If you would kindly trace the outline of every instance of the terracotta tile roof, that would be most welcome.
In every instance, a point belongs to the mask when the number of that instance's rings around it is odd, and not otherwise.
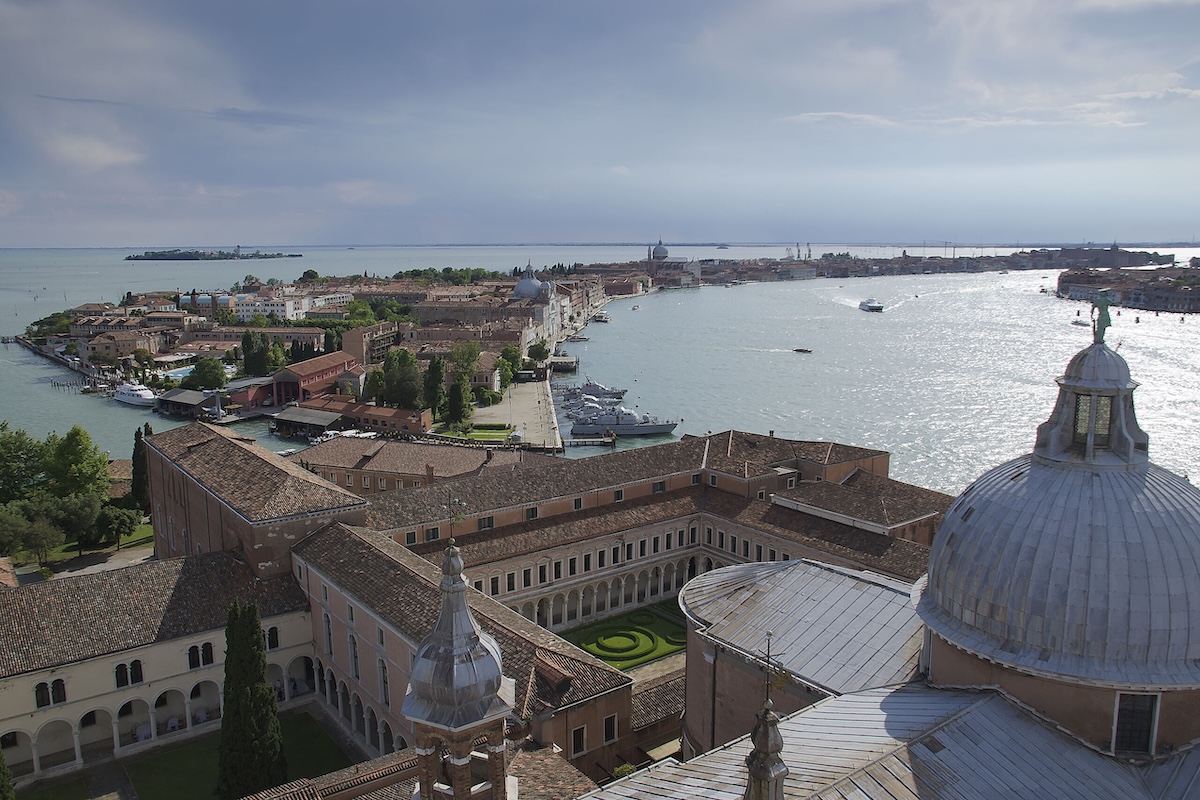
[[[516,477],[509,473],[485,474],[455,483],[454,494],[473,513],[545,502],[555,497],[568,498],[606,487],[617,487],[663,475],[696,471],[702,469],[706,443],[704,439],[693,438],[660,445],[617,452],[580,459],[554,459],[548,464],[521,470]],[[367,516],[367,525],[380,531],[397,531],[424,522],[445,518],[446,486],[434,486],[375,495]]]
[[[758,464],[773,465],[798,459],[826,465],[885,455],[886,452],[837,443],[829,442],[791,440],[736,430],[731,430],[705,437],[711,442],[710,461],[724,458],[733,463],[752,462]]]
[[[344,768],[312,779],[323,798],[348,792],[355,797],[402,797],[406,800],[412,800],[411,787],[406,795],[393,795],[399,785],[404,784],[410,787],[416,782],[417,757],[414,750],[408,748]],[[362,788],[373,784],[384,784],[375,787],[368,793],[362,793]]]
[[[231,600],[256,601],[264,618],[309,608],[306,597],[289,575],[263,580],[256,579],[248,566],[227,551],[144,563],[114,570],[31,584],[4,591],[0,612],[0,678],[40,670],[207,631],[223,631]]]
[[[289,366],[282,369],[276,373],[276,378],[285,375],[301,378],[316,374],[335,367],[348,368],[356,363],[354,357],[340,350],[323,354]]]
[[[440,568],[376,532],[334,522],[301,541],[292,552],[348,592],[412,640],[420,642],[432,630],[440,611]],[[468,593],[469,604],[480,626],[495,638],[501,649],[505,674],[515,679],[518,702],[530,714],[570,704],[632,683],[629,677],[472,588]],[[539,676],[534,666],[540,657],[572,677],[568,687],[552,686]]]
[[[315,786],[313,779],[309,778],[302,778],[245,797],[243,800],[322,800],[322,796]]]
[[[481,470],[500,470],[511,472],[514,467],[554,463],[556,459],[519,450],[491,450],[490,459],[487,449],[389,440],[337,437],[304,450],[288,458],[295,463],[302,461],[314,467],[363,470],[405,474],[426,475],[426,465],[432,465],[435,478],[445,479],[476,473]]]
[[[764,501],[753,500],[718,491],[707,492],[705,510],[709,513],[828,554],[846,563],[863,566],[874,571],[913,582],[928,570],[929,547],[917,543],[859,529]]]
[[[936,524],[940,524],[940,518],[955,500],[953,496],[894,480],[858,469],[839,484],[823,481],[801,481],[795,488],[778,492],[782,496],[807,505],[890,527],[931,516],[937,517]]]
[[[658,722],[669,716],[678,719],[684,710],[685,696],[685,670],[681,669],[635,685],[632,697],[632,728],[636,730]]]
[[[5,588],[14,588],[18,586],[19,582],[14,569],[11,559],[8,557],[0,557],[0,587]]]
[[[541,747],[529,741],[513,749],[507,774],[518,778],[518,792],[521,800],[570,800],[595,789],[598,785],[585,775],[550,747]]]
[[[476,566],[523,554],[534,554],[552,547],[591,540],[630,529],[687,517],[703,511],[704,487],[691,487],[687,489],[635,499],[623,503],[590,508],[579,511],[482,531],[455,531],[455,538],[466,566]],[[445,543],[441,541],[417,542],[408,549],[427,558],[433,563],[440,564]]]
[[[203,423],[194,423],[146,438],[147,444],[168,458],[250,522],[259,522],[297,515],[361,508],[369,504],[353,493],[329,483],[296,464],[255,444],[253,439],[245,438],[225,429]]]

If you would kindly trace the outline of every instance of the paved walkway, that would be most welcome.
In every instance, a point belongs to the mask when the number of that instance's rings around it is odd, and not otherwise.
[[[470,420],[474,423],[487,423],[511,425],[522,434],[523,441],[530,444],[556,448],[562,446],[548,381],[539,382],[513,383],[505,390],[503,402],[486,408],[476,408]]]
[[[626,670],[626,674],[632,678],[635,684],[651,680],[661,676],[673,673],[681,673],[685,670],[686,656],[685,650],[646,664]]]

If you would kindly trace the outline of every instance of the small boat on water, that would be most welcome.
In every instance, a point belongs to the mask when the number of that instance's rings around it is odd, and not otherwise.
[[[1072,320],[1071,324],[1079,326],[1090,326],[1090,321],[1082,319],[1076,319]]]
[[[591,321],[599,323],[609,323],[611,319],[607,312],[600,311],[602,312],[598,312],[593,316]]]
[[[810,349],[806,348],[794,348],[793,352],[807,354],[814,352]]]
[[[112,397],[118,401],[129,405],[143,407],[154,407],[159,399],[152,389],[140,383],[126,383],[120,385],[114,390]]]
[[[636,311],[640,310],[640,305],[634,304],[636,305],[633,305],[631,310]]]
[[[863,311],[872,312],[882,312],[884,309],[884,305],[872,297],[862,301],[859,304],[859,309]]]
[[[582,335],[577,334],[568,337],[565,341],[572,342],[584,342],[589,341],[589,337]]]
[[[594,381],[588,377],[586,381],[580,388],[581,393],[585,395],[592,395],[596,397],[600,397],[623,398],[628,389],[608,387]]]

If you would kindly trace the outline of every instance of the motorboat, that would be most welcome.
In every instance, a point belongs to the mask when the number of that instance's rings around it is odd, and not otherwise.
[[[648,414],[640,414],[622,407],[578,419],[572,424],[571,437],[603,436],[611,433],[620,436],[659,435],[672,433],[678,423],[670,420],[661,420]]]
[[[568,337],[566,341],[571,342],[584,342],[589,341],[589,337],[582,335],[576,334]]]
[[[804,354],[808,354],[814,352],[810,349],[806,348],[794,348],[793,352]]]
[[[872,297],[862,301],[859,304],[859,309],[863,311],[872,312],[882,312],[884,309],[884,305]]]
[[[607,387],[602,384],[595,382],[588,377],[586,381],[580,388],[583,394],[598,397],[603,397],[622,398],[626,394],[627,390],[622,388],[615,388]]]
[[[599,323],[609,323],[611,319],[607,312],[600,311],[602,312],[598,312],[593,316],[591,321]]]
[[[129,405],[143,407],[154,407],[159,399],[152,389],[140,383],[125,383],[120,385],[114,390],[112,397],[118,401]]]

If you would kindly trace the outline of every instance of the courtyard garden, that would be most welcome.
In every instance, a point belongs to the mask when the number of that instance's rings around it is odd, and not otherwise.
[[[686,647],[686,630],[683,616],[675,600],[670,601],[610,618],[564,633],[563,637],[577,646],[598,657],[617,669],[626,670],[681,651]]]

